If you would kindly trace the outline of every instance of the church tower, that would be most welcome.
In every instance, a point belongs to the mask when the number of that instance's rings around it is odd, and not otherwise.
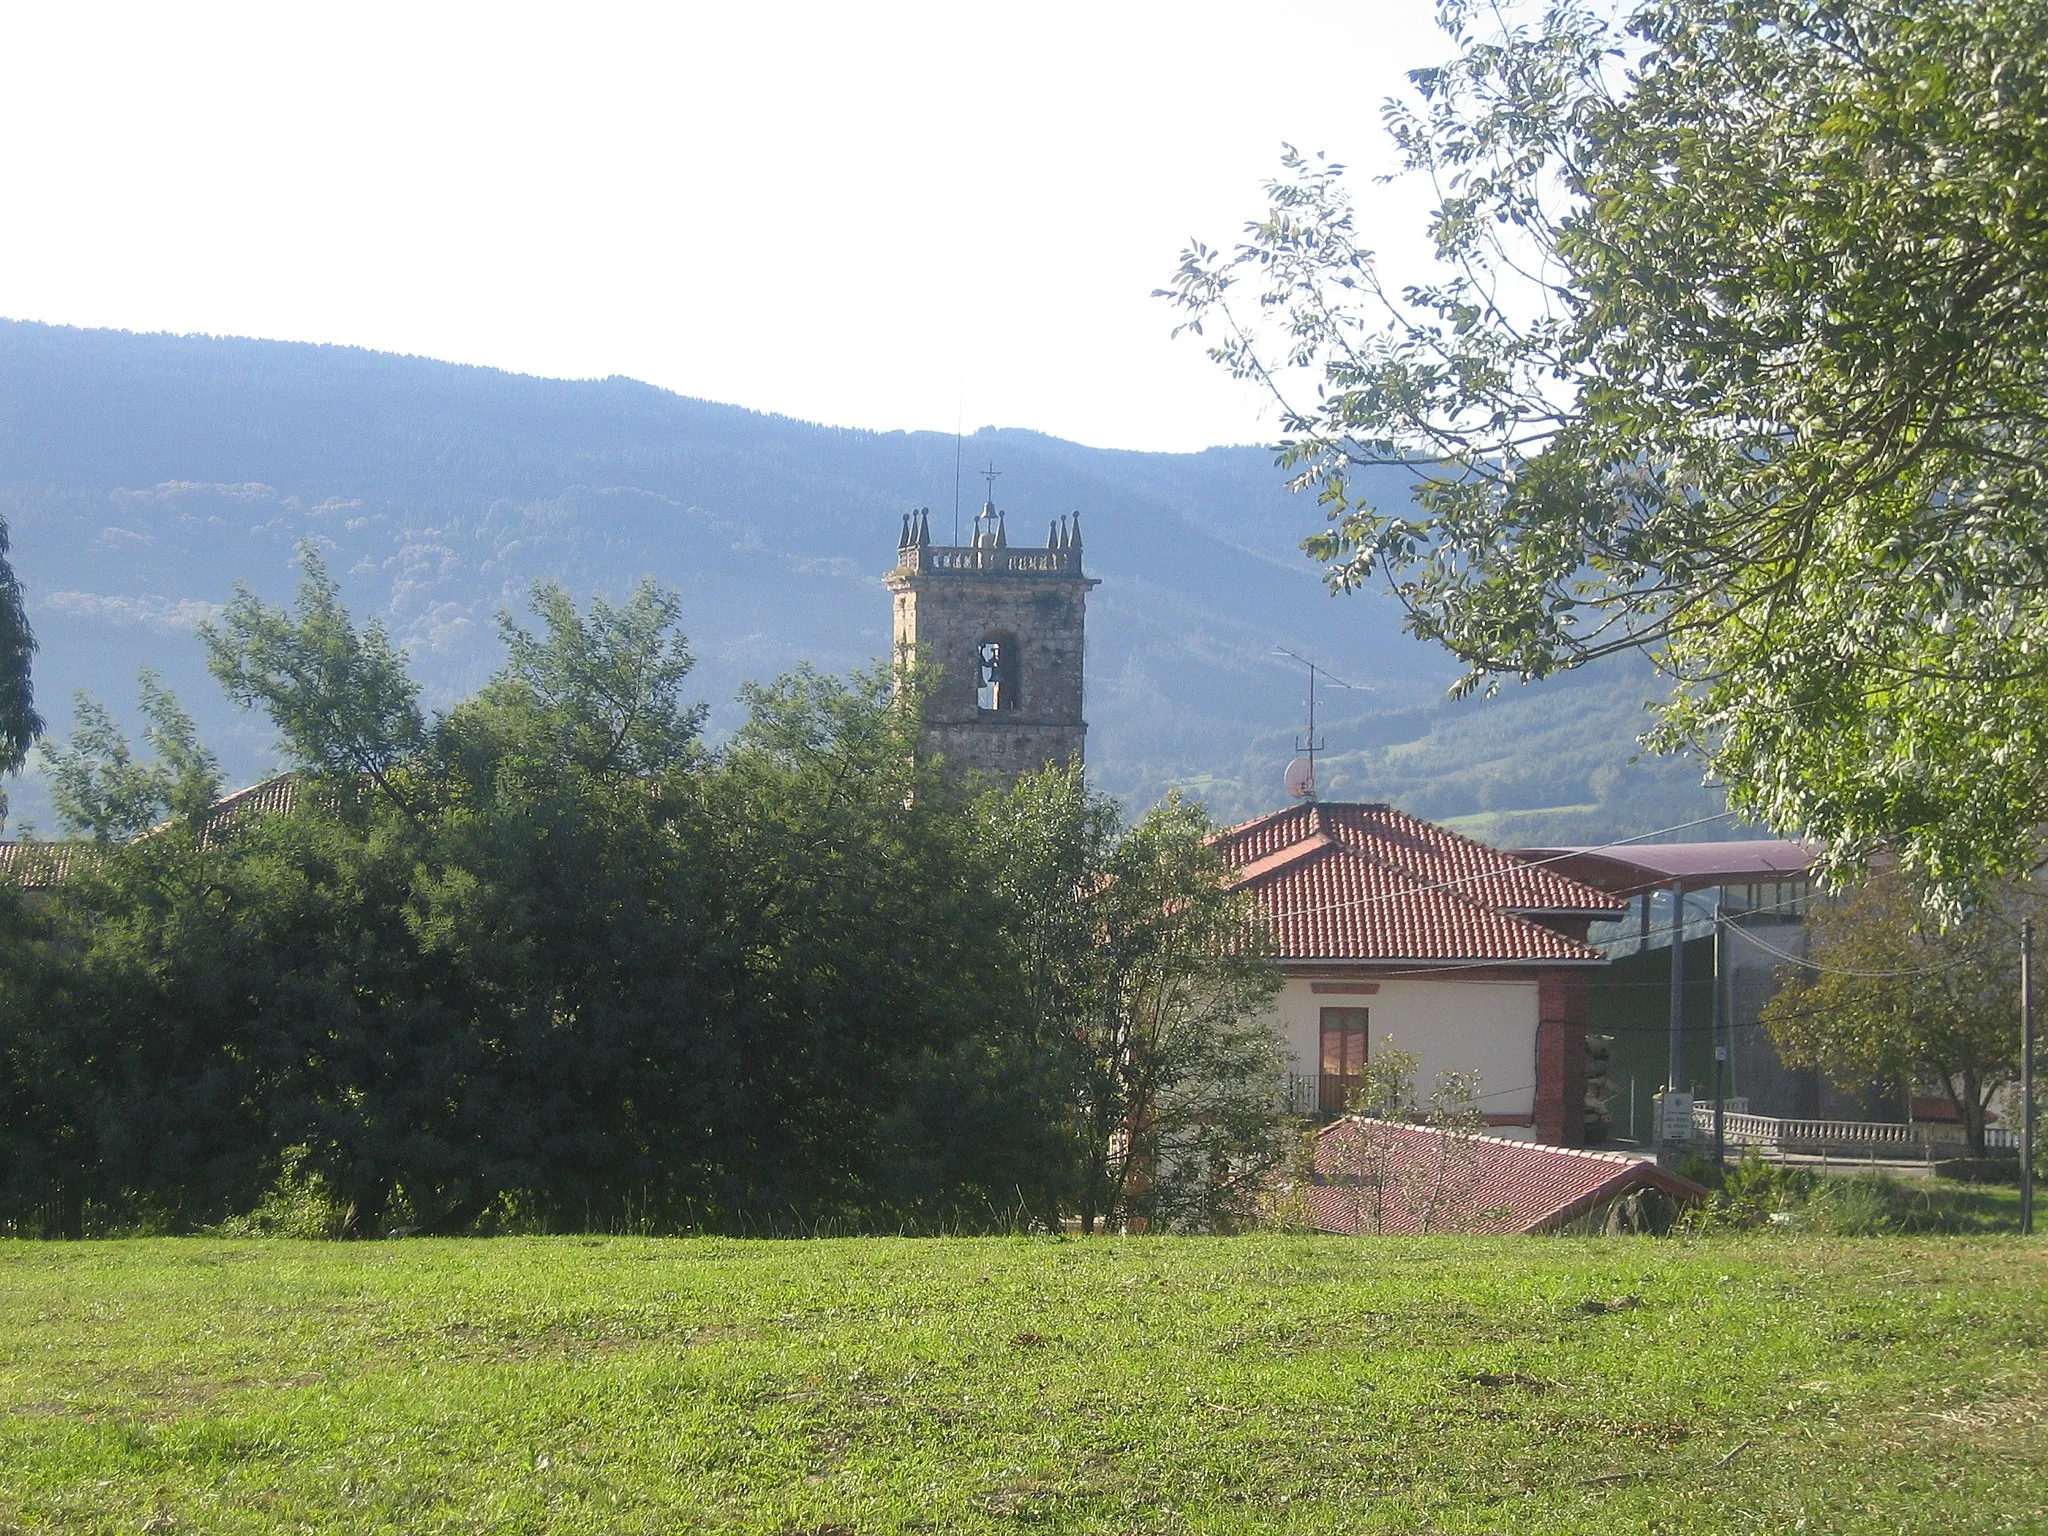
[[[1087,590],[1099,583],[1083,575],[1080,514],[1053,520],[1044,548],[1009,545],[1005,517],[990,500],[974,520],[972,543],[962,547],[931,544],[928,509],[904,515],[896,566],[886,579],[893,596],[896,655],[920,649],[939,675],[925,708],[925,743],[957,767],[985,772],[1005,782],[1053,763],[1082,760],[1087,726],[1083,714],[1084,619]]]

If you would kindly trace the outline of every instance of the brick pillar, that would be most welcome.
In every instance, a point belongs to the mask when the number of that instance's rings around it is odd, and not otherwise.
[[[1586,984],[1576,972],[1549,972],[1539,979],[1539,1016],[1536,1047],[1536,1088],[1533,1127],[1540,1142],[1573,1147],[1584,1142],[1586,1077],[1585,1056]]]

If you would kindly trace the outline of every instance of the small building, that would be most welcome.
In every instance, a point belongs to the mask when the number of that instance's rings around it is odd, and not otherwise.
[[[1305,801],[1230,828],[1214,844],[1237,871],[1236,883],[1264,906],[1285,980],[1276,1020],[1294,1055],[1296,1108],[1328,1116],[1343,1111],[1369,1053],[1385,1039],[1418,1057],[1423,1089],[1441,1071],[1477,1072],[1487,1123],[1557,1145],[1579,1145],[1587,1138],[1586,979],[1608,962],[1588,937],[1590,926],[1619,920],[1627,903],[1546,867],[1509,855],[1385,804]]]
[[[1591,848],[1527,848],[1516,853],[1627,902],[1628,912],[1600,941],[1612,964],[1589,986],[1588,1028],[1614,1040],[1608,1074],[1614,1086],[1614,1117],[1619,1134],[1649,1141],[1652,1096],[1668,1078],[1709,1103],[1715,1086],[1715,1046],[1728,1050],[1721,1086],[1733,1109],[1767,1116],[1907,1120],[1907,1107],[1878,1096],[1844,1094],[1813,1069],[1788,1068],[1779,1058],[1760,1019],[1786,968],[1807,958],[1806,918],[1814,897],[1811,873],[1817,846],[1796,840],[1753,839],[1694,843],[1642,843]]]
[[[1442,1233],[1543,1233],[1580,1225],[1628,1231],[1661,1230],[1678,1209],[1709,1199],[1707,1188],[1663,1169],[1647,1158],[1543,1145],[1492,1136],[1459,1136],[1431,1127],[1344,1118],[1324,1128],[1317,1137],[1314,1183],[1304,1193],[1310,1222],[1317,1231],[1348,1235]]]

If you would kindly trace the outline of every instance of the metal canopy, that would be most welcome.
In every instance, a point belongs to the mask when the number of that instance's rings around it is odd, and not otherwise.
[[[1770,882],[1805,877],[1820,852],[1818,845],[1796,840],[1754,840],[1717,842],[1647,844],[1618,847],[1528,848],[1513,850],[1517,857],[1541,862],[1557,872],[1622,898],[1677,887],[1687,892],[1729,885]]]

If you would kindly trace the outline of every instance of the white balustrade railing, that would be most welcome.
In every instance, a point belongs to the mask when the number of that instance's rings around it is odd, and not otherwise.
[[[1723,1135],[1727,1144],[1820,1149],[1851,1148],[1872,1150],[1891,1147],[1923,1151],[1931,1147],[1967,1145],[1967,1135],[1961,1124],[1938,1122],[1896,1122],[1776,1117],[1729,1111],[1723,1115]],[[1712,1138],[1714,1131],[1714,1107],[1711,1101],[1694,1103],[1692,1125],[1695,1140]],[[1987,1127],[1986,1140],[1988,1150],[2017,1150],[2018,1134],[2007,1127]]]

